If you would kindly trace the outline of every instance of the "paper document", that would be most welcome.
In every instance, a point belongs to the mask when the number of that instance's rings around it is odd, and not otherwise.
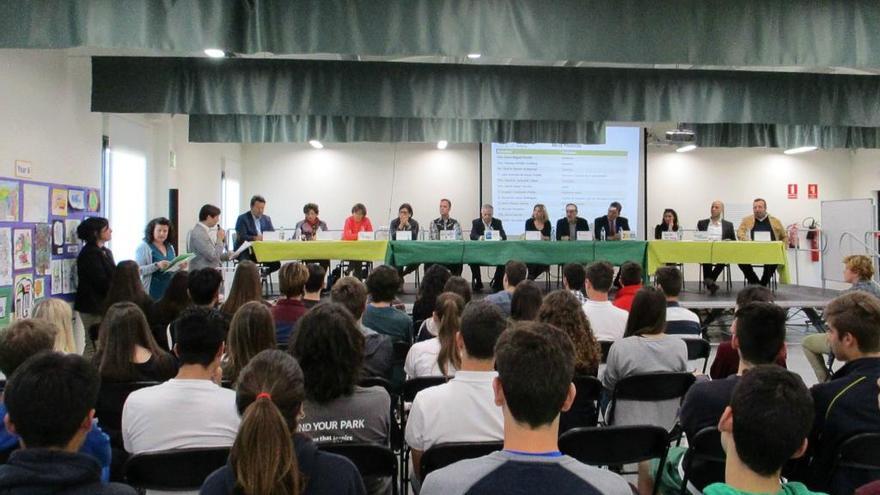
[[[175,257],[175,258],[170,261],[170,265],[164,270],[160,271],[167,272],[175,272],[179,270],[182,264],[187,262],[197,256],[193,253],[185,253]]]
[[[252,243],[250,241],[246,241],[241,244],[241,246],[230,255],[230,259],[237,257],[240,253],[251,247]]]

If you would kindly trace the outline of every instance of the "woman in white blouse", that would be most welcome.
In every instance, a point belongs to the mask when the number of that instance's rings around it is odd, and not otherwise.
[[[463,298],[457,294],[449,292],[445,292],[438,296],[432,317],[438,329],[436,337],[414,344],[410,349],[404,365],[404,369],[408,379],[426,376],[452,376],[460,365],[460,360],[455,343],[455,336],[460,327],[460,320],[465,304]]]

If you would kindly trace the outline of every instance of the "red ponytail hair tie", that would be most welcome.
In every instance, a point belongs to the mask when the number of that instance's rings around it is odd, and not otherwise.
[[[256,398],[257,400],[263,398],[265,398],[271,400],[271,395],[267,392],[262,392],[258,394],[257,394]]]

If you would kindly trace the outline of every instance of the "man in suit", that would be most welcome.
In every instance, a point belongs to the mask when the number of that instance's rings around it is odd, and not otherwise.
[[[788,239],[787,231],[779,219],[768,214],[765,199],[758,198],[753,201],[753,214],[744,218],[737,232],[737,238],[741,241],[754,240],[754,232],[769,232],[771,240],[785,243]],[[748,283],[754,285],[759,284],[766,287],[770,284],[773,275],[777,269],[777,265],[765,264],[762,275],[759,280],[751,264],[740,264],[739,267],[745,276]]]
[[[189,261],[189,268],[191,272],[204,268],[219,268],[221,262],[229,259],[230,255],[226,252],[225,231],[219,227],[221,209],[213,205],[204,204],[198,213],[199,222],[191,229],[187,238],[187,251],[197,255]]]
[[[609,205],[607,216],[596,218],[594,222],[595,231],[597,239],[616,240],[621,240],[621,232],[630,230],[627,218],[619,216],[623,206],[619,202],[615,201]]]
[[[565,206],[566,216],[558,220],[556,227],[556,241],[569,240],[573,241],[577,240],[577,232],[584,231],[589,231],[589,225],[587,220],[578,216],[578,210],[577,205],[570,203]]]
[[[498,231],[502,240],[506,240],[507,238],[500,219],[493,218],[493,209],[492,205],[486,204],[481,207],[480,218],[473,220],[470,236],[470,240],[483,240],[486,230],[491,230]],[[472,264],[470,266],[472,274],[472,286],[474,291],[481,291],[483,287],[481,276],[480,265]],[[497,266],[491,285],[492,290],[499,291],[503,288],[502,284],[504,273],[503,266]]]
[[[737,240],[732,222],[727,221],[723,219],[724,207],[723,202],[717,200],[712,202],[710,209],[710,218],[699,220],[697,224],[697,231],[707,232],[709,240]],[[712,296],[718,291],[717,279],[727,265],[723,264],[711,265],[713,264],[702,264],[703,277],[705,285]]]
[[[234,248],[236,250],[246,241],[252,242],[263,240],[263,232],[271,232],[275,230],[269,216],[264,214],[266,202],[265,198],[259,195],[254,195],[250,201],[250,210],[240,215],[237,219],[235,228],[236,232],[236,238]],[[243,260],[247,259],[256,262],[252,249],[247,249],[239,255],[239,259]],[[268,269],[268,273],[274,272],[280,268],[280,262],[262,263]]]

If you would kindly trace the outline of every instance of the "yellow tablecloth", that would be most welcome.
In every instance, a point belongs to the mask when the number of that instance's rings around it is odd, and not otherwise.
[[[657,268],[667,263],[701,263],[724,264],[751,264],[755,265],[770,264],[777,264],[780,283],[789,284],[789,274],[787,270],[787,255],[785,243],[779,242],[704,241],[649,241],[647,252],[647,274],[653,274]]]
[[[253,250],[258,261],[265,262],[288,260],[322,260],[327,259],[334,260],[379,261],[385,259],[388,242],[384,240],[360,241],[319,241],[301,242],[279,241],[259,241],[253,243]]]

